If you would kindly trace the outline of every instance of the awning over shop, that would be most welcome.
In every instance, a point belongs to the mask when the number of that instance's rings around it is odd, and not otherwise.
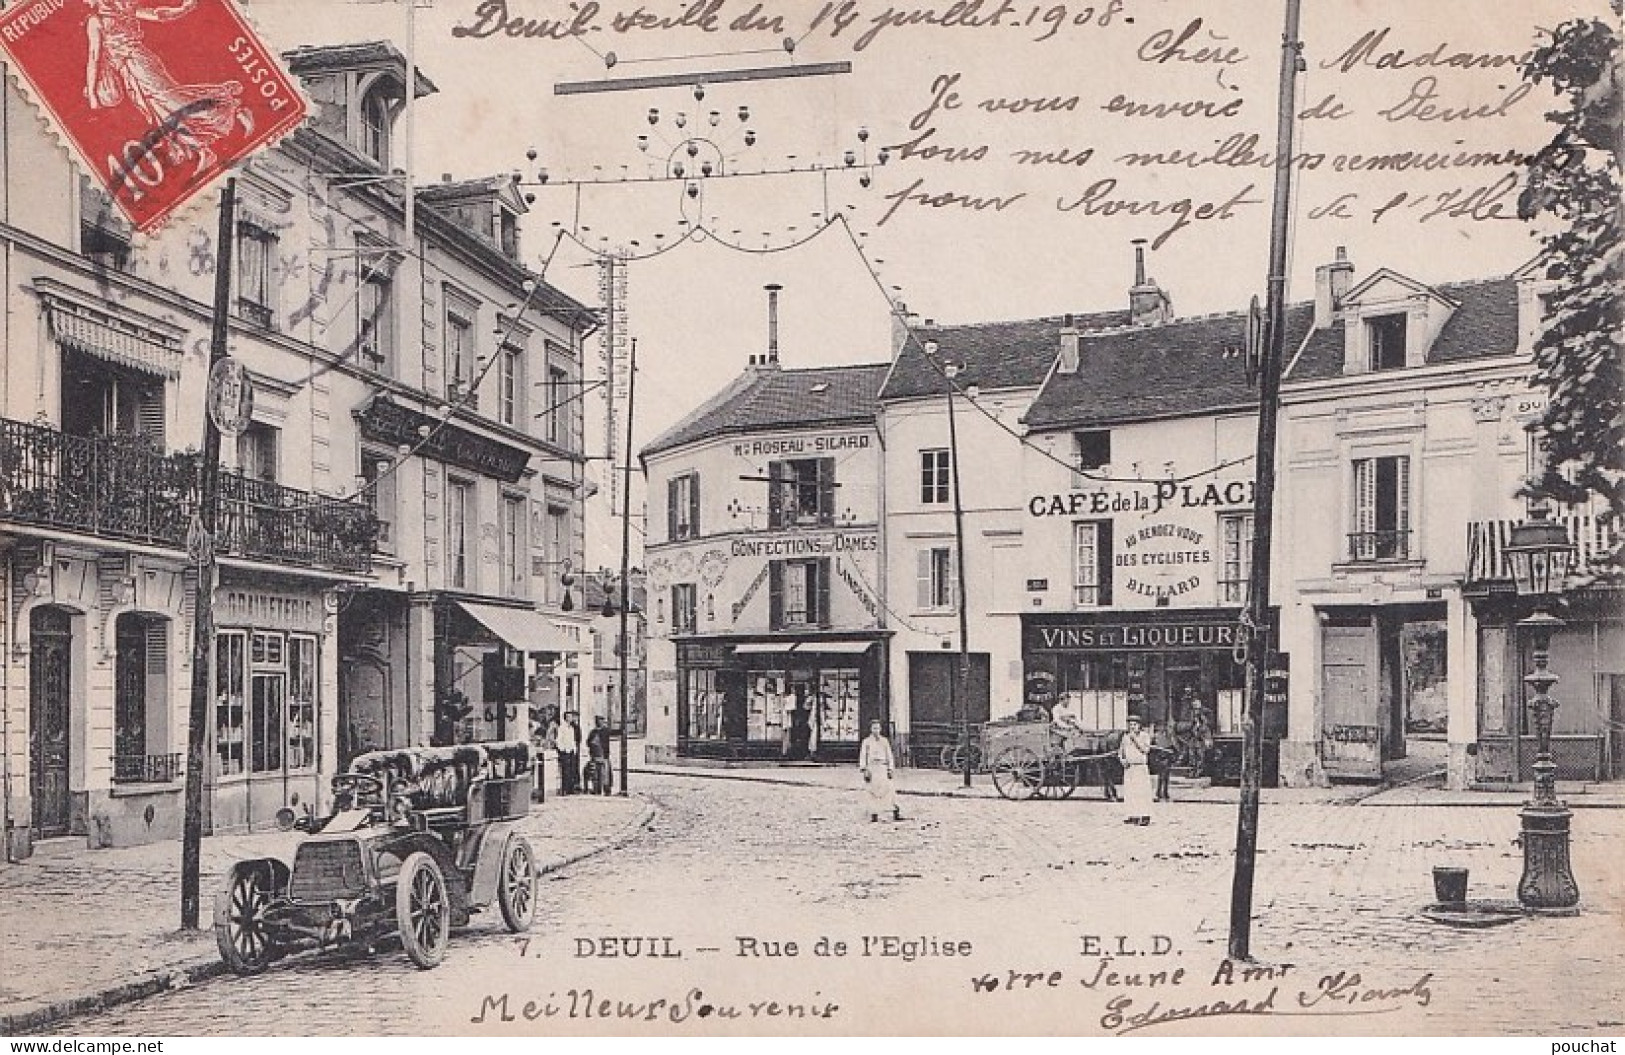
[[[804,654],[808,653],[831,654],[861,654],[869,650],[874,642],[831,641],[827,642],[815,641],[804,641],[798,643],[793,647],[793,651]]]
[[[62,345],[115,364],[165,378],[179,377],[183,355],[180,349],[156,336],[137,332],[131,327],[124,327],[71,312],[59,306],[53,306],[49,316],[52,335]]]
[[[558,620],[551,616],[533,609],[513,608],[459,601],[458,607],[511,647],[521,652],[573,653],[592,651],[591,638],[581,626]]]
[[[751,654],[771,654],[786,653],[792,650],[794,643],[786,642],[767,642],[763,643],[744,643],[734,646],[734,655]]]

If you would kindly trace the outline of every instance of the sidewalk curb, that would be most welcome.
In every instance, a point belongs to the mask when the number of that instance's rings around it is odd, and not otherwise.
[[[226,966],[215,955],[148,973],[134,980],[113,985],[92,994],[68,998],[26,1011],[0,1016],[0,1036],[13,1037],[27,1036],[43,1027],[84,1014],[100,1011],[171,990],[178,990],[228,973]],[[537,861],[538,878],[604,852],[618,848],[634,838],[653,821],[659,810],[645,798],[638,816],[627,822],[608,840],[573,852]],[[212,925],[199,931],[213,930]]]

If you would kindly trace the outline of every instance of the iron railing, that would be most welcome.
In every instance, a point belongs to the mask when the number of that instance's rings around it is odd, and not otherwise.
[[[80,436],[66,434],[50,426],[0,419],[0,519],[183,550],[200,495],[200,459],[192,453],[164,454],[146,435]],[[379,522],[365,506],[224,472],[221,476],[216,551],[246,558],[354,572],[369,571]]]
[[[171,783],[180,779],[182,753],[152,754],[114,754],[113,758],[113,783]]]
[[[1367,562],[1409,559],[1410,555],[1410,530],[1386,530],[1385,531],[1355,532],[1348,534],[1350,562]]]

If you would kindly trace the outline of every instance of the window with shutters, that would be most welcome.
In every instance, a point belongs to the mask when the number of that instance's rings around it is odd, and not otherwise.
[[[828,558],[807,560],[773,561],[770,565],[770,627],[775,630],[829,626],[829,590],[831,562]]]
[[[563,446],[569,446],[572,436],[573,409],[576,401],[572,398],[571,385],[568,371],[558,367],[549,366],[547,373],[546,400],[547,438],[549,442]]]
[[[472,587],[472,568],[470,558],[469,524],[473,521],[473,482],[452,478],[446,485],[445,499],[447,583],[453,589],[467,589]]]
[[[524,597],[527,593],[528,566],[526,558],[527,542],[525,531],[526,518],[525,513],[526,499],[523,495],[504,493],[502,502],[500,531],[503,592],[510,597]]]
[[[237,295],[236,314],[240,318],[262,328],[270,328],[275,324],[276,310],[275,287],[272,271],[276,255],[277,238],[274,234],[253,223],[240,222],[236,245]]]
[[[672,633],[694,633],[697,626],[697,589],[694,583],[682,583],[671,586],[672,606]]]
[[[797,526],[832,525],[835,518],[835,458],[819,458],[778,461],[769,464],[769,526],[776,529]]]
[[[668,481],[668,541],[677,541],[699,537],[700,506],[700,491],[698,474],[692,472],[675,477]]]
[[[382,272],[369,272],[364,275],[357,292],[357,349],[360,365],[384,373],[389,373],[394,344],[393,333],[392,284],[390,276]]]
[[[1218,583],[1221,603],[1240,604],[1246,601],[1247,588],[1251,573],[1253,533],[1254,520],[1251,513],[1220,514],[1221,560],[1221,573]]]
[[[1357,459],[1353,463],[1353,523],[1349,538],[1349,558],[1355,562],[1409,559],[1411,555],[1410,494],[1409,459],[1406,455]]]
[[[238,470],[246,479],[274,483],[279,477],[279,428],[256,421],[243,430],[237,440]]]
[[[563,562],[572,557],[570,512],[566,506],[549,503],[546,508],[546,534],[545,538],[546,560],[549,574],[544,577],[545,588],[542,600],[549,605],[561,603],[567,591],[562,582]]]
[[[946,447],[920,450],[921,503],[928,505],[948,504],[951,500],[951,469],[950,452]]]
[[[374,549],[377,553],[392,554],[396,552],[396,527],[398,520],[397,475],[391,453],[381,449],[365,448],[361,454],[362,499],[379,523]]]
[[[504,424],[521,428],[525,426],[525,391],[523,351],[511,345],[505,345],[501,352],[498,389],[499,395],[499,420]]]
[[[64,350],[62,362],[62,430],[71,435],[147,435],[158,449],[163,449],[165,432],[165,386],[161,379],[113,365],[72,350]]]
[[[917,608],[924,610],[951,610],[955,607],[956,587],[956,574],[953,549],[945,545],[923,548],[917,552]]]
[[[1074,602],[1077,607],[1098,607],[1111,605],[1111,521],[1083,521],[1074,523]]]
[[[472,305],[448,295],[445,317],[445,373],[448,398],[461,402],[465,406],[472,408],[477,406],[477,398],[472,389],[475,365],[474,309]]]

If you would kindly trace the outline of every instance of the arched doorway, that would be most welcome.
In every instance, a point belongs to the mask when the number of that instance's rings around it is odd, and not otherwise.
[[[72,647],[72,614],[64,609],[49,606],[35,609],[30,615],[30,796],[32,804],[32,826],[39,838],[67,835],[70,830],[71,804],[69,786]]]

